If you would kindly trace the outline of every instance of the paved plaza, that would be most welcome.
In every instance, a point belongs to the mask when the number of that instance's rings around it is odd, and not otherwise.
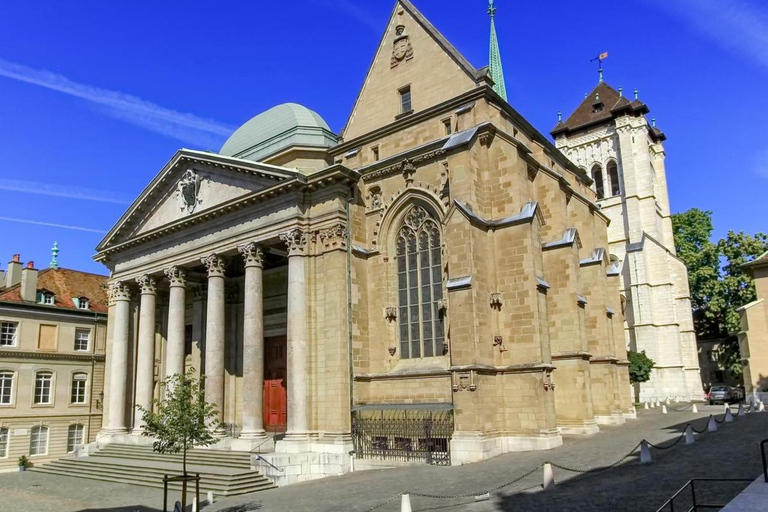
[[[620,427],[603,427],[600,434],[587,438],[566,438],[564,446],[550,451],[505,454],[485,462],[457,467],[412,466],[401,468],[364,471],[250,495],[224,499],[204,509],[210,512],[284,511],[298,512],[349,511],[365,512],[402,492],[447,496],[480,493],[517,479],[546,460],[578,470],[609,465],[626,455],[643,437],[656,444],[676,440],[686,423],[692,422],[697,429],[704,428],[709,413],[721,413],[722,407],[699,406],[699,414],[672,411],[663,416],[659,409],[640,411],[638,419]],[[412,497],[413,511],[439,511],[464,510],[472,512],[509,511],[653,511],[690,479],[696,477],[755,478],[761,470],[758,443],[768,435],[768,413],[755,413],[720,426],[719,432],[698,434],[696,444],[688,447],[682,442],[666,451],[652,450],[654,461],[649,465],[640,465],[635,455],[615,468],[597,473],[571,473],[555,468],[556,488],[550,492],[540,492],[541,470],[492,494],[490,500],[476,502],[474,497],[449,499]],[[3,511],[69,512],[99,510],[121,512],[162,510],[162,492],[158,490],[26,472],[0,474],[0,488],[4,489]],[[376,509],[381,512],[399,511],[399,498]],[[726,501],[747,485],[722,489],[727,494],[719,496]]]

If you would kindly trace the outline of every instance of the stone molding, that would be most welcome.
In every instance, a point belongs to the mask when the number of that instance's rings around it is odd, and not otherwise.
[[[214,277],[225,277],[225,260],[215,252],[207,257],[200,260],[205,265],[207,272],[209,278]]]
[[[106,356],[103,354],[82,354],[49,352],[32,352],[9,350],[2,350],[0,353],[0,359],[4,358],[15,359],[35,359],[56,360],[79,361],[94,361],[101,362],[105,361]]]
[[[141,294],[144,295],[155,295],[157,291],[157,283],[154,277],[146,274],[136,278],[136,283],[139,285]]]
[[[254,242],[252,242],[239,246],[238,250],[244,260],[245,266],[247,268],[252,267],[263,268],[264,258],[264,252],[260,246]]]
[[[427,162],[439,158],[445,154],[446,150],[441,148],[426,152],[420,155],[408,158],[404,158],[399,162],[368,173],[364,174],[362,179],[366,183],[387,177],[399,173],[403,173],[407,182],[412,182],[412,176],[416,170],[415,165]]]
[[[164,273],[168,279],[171,287],[185,287],[187,282],[186,279],[186,273],[183,269],[176,266],[172,266],[165,269]]]
[[[324,246],[326,250],[342,249],[346,249],[347,245],[347,230],[345,224],[339,223],[331,227],[314,232],[312,236],[312,241],[316,243],[318,242]]]
[[[280,240],[286,244],[289,256],[296,256],[305,255],[307,251],[308,239],[307,232],[301,228],[295,228],[291,230],[280,234],[279,236]]]

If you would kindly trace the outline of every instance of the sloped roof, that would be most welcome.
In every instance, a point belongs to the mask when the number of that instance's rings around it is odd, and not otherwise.
[[[754,259],[754,260],[743,265],[742,266],[746,268],[752,268],[765,265],[768,265],[768,250],[766,252]]]
[[[600,82],[587,96],[565,122],[559,122],[551,132],[553,136],[565,132],[572,132],[587,128],[593,125],[606,122],[621,114],[628,113],[643,115],[649,111],[648,107],[639,100],[630,101],[605,82]]]
[[[89,301],[89,307],[87,311],[99,313],[108,313],[108,299],[106,290],[107,276],[63,268],[53,269],[49,268],[39,271],[37,289],[53,292],[55,301],[53,305],[40,305],[40,307],[83,311],[78,309],[72,298],[86,297]],[[0,302],[23,303],[20,294],[20,283],[4,291],[0,291]]]

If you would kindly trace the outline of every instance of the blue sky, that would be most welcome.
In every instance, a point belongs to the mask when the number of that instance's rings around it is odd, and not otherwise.
[[[0,263],[3,268],[14,252],[44,268],[54,241],[59,242],[61,266],[103,273],[105,268],[91,260],[96,245],[126,208],[179,147],[218,150],[229,132],[254,115],[282,102],[299,102],[319,112],[336,132],[343,127],[395,1],[391,0],[295,0],[288,2],[241,1],[67,2],[40,0],[36,2],[4,2],[0,26]],[[567,116],[597,81],[596,66],[588,60],[604,50],[611,54],[605,64],[606,81],[627,91],[637,87],[667,137],[667,171],[673,213],[695,207],[712,210],[718,237],[729,230],[768,231],[763,222],[768,181],[768,146],[765,99],[768,80],[768,6],[758,0],[616,0],[528,2],[498,0],[497,26],[510,103],[545,134],[554,126],[558,109]],[[489,26],[485,0],[416,0],[416,5],[477,68],[487,64]]]

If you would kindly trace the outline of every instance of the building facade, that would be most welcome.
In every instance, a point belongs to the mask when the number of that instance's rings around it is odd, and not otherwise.
[[[740,352],[742,358],[744,387],[748,400],[752,401],[756,399],[764,401],[768,398],[768,307],[765,302],[768,297],[768,252],[744,266],[754,279],[757,297],[755,301],[745,305],[738,309],[741,325],[741,329],[738,335]]]
[[[57,267],[38,271],[30,261],[24,268],[18,254],[14,256],[5,273],[0,273],[0,401],[0,470],[16,468],[19,456],[27,456],[32,464],[58,458],[93,440],[101,428],[107,316],[106,277]]]
[[[609,218],[608,239],[611,266],[621,277],[622,306],[626,316],[625,331],[627,348],[644,352],[656,363],[649,382],[636,385],[635,391],[638,401],[650,401],[667,399],[702,400],[703,394],[691,308],[686,265],[676,256],[673,236],[666,177],[664,141],[666,137],[654,124],[645,119],[650,109],[639,99],[636,89],[632,100],[603,81],[601,72],[599,84],[564,122],[560,120],[552,132],[556,147],[565,153],[580,169],[591,176],[600,211]]]
[[[286,471],[266,473],[282,484],[347,471],[352,449],[360,459],[396,458],[442,464],[463,464],[515,450],[548,449],[562,444],[561,434],[593,434],[601,424],[620,424],[633,415],[624,340],[620,272],[609,260],[608,217],[599,209],[591,179],[530,124],[501,96],[499,69],[475,69],[409,1],[398,0],[344,131],[336,136],[318,114],[297,104],[283,104],[249,120],[230,137],[219,153],[178,150],[99,245],[96,258],[111,270],[105,411],[101,442],[140,442],[141,420],[134,409],[158,396],[157,380],[192,367],[206,375],[206,399],[217,406],[223,425],[219,447],[272,452],[263,457]],[[268,432],[285,432],[273,447]]]

